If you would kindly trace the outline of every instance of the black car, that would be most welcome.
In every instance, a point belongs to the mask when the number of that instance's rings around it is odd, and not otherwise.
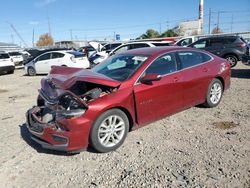
[[[213,37],[208,37],[200,39],[197,41],[189,45],[188,47],[190,47],[202,49],[210,52],[218,56],[226,59],[230,62],[231,66],[232,67],[236,66],[237,62],[241,60],[243,55],[249,55],[249,50],[246,42],[242,37],[238,36],[211,36]]]

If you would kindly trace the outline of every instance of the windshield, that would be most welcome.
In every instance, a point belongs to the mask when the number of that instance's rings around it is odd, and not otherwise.
[[[147,56],[137,55],[117,55],[108,59],[104,62],[93,68],[92,71],[98,73],[102,74],[112,79],[120,81],[124,81],[130,78],[136,71],[148,58]]]
[[[20,56],[22,54],[18,52],[9,52],[9,55],[12,56]]]
[[[0,59],[5,59],[9,58],[9,55],[6,53],[0,53]]]

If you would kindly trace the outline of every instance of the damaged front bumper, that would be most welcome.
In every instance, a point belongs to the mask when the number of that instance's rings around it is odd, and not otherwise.
[[[86,135],[88,135],[90,122],[82,117],[74,119],[57,118],[47,123],[42,122],[41,114],[45,107],[40,107],[36,106],[27,111],[26,116],[27,122],[26,124],[28,129],[31,134],[31,139],[42,146],[43,148],[48,149],[62,151],[80,151],[86,149],[88,145],[88,136],[86,139]]]

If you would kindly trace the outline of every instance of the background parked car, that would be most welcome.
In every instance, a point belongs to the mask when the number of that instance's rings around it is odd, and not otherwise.
[[[85,68],[89,68],[90,66],[89,62],[87,58],[83,53],[75,51],[50,51],[52,52],[47,52],[39,56],[25,65],[25,71],[27,75],[33,76],[37,74],[47,74],[50,70],[52,65],[53,66],[65,66],[70,67]]]
[[[16,66],[22,65],[23,63],[23,59],[24,61],[23,55],[19,52],[9,52],[9,54],[15,65]]]
[[[193,43],[199,39],[197,36],[190,36],[188,37],[184,37],[180,39],[174,43],[172,44],[175,46],[181,46],[185,47]]]
[[[14,72],[15,67],[14,63],[10,57],[8,53],[4,52],[0,52],[0,74],[6,73],[13,74]]]
[[[52,51],[56,51],[69,50],[68,48],[57,48],[43,49],[39,49],[31,48],[33,49],[29,49],[25,50],[31,55],[26,59],[24,60],[23,64],[26,65],[24,64],[28,63],[33,60],[40,55],[46,52]]]
[[[189,47],[203,49],[228,60],[230,62],[231,66],[232,67],[236,66],[237,62],[241,60],[243,55],[245,55],[248,53],[248,49],[247,44],[243,38],[239,36],[212,36],[214,37],[209,37],[200,39],[197,41],[189,45]]]
[[[99,64],[100,63],[106,59],[110,56],[111,56],[115,54],[129,50],[140,48],[150,47],[165,46],[169,46],[171,42],[161,42],[149,41],[147,42],[134,42],[123,44],[117,47],[110,52],[111,53],[101,52],[97,53],[96,56],[89,59],[91,63],[95,64]]]

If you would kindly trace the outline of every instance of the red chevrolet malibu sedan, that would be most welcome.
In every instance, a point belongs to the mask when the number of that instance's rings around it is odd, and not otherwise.
[[[41,81],[42,88],[40,89],[36,108],[35,106],[27,112],[27,126],[31,134],[31,138],[45,148],[57,150],[76,152],[86,148],[90,145],[99,152],[108,152],[117,149],[124,141],[128,132],[165,117],[199,104],[203,104],[207,107],[215,107],[220,103],[223,92],[230,87],[230,65],[227,61],[207,52],[196,49],[177,47],[156,47],[154,48],[143,48],[129,51],[115,55],[108,59],[91,70],[85,70],[76,68],[58,67],[53,67],[49,75]]]

